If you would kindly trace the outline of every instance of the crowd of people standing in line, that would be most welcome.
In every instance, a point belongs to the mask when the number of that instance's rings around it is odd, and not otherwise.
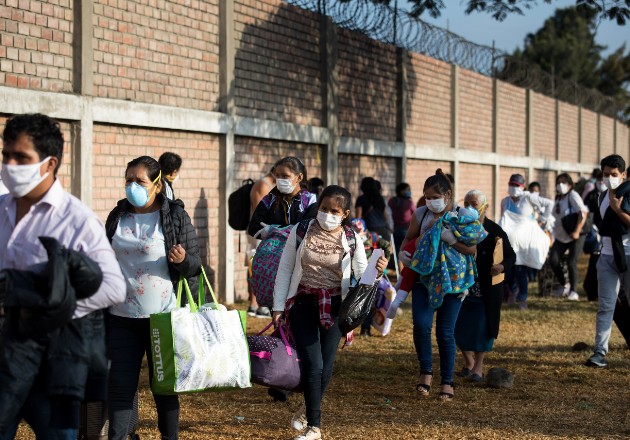
[[[484,360],[499,334],[500,314],[506,288],[525,310],[529,269],[540,269],[547,258],[560,286],[553,294],[578,300],[576,260],[595,227],[599,304],[596,320],[595,350],[585,365],[604,368],[615,301],[621,284],[630,285],[630,232],[630,190],[623,158],[615,154],[604,158],[581,198],[569,174],[557,175],[555,200],[545,198],[518,173],[509,177],[507,197],[501,201],[501,217],[496,223],[487,217],[488,197],[471,187],[460,206],[456,201],[452,177],[439,170],[425,181],[419,208],[412,200],[411,186],[400,182],[394,197],[385,202],[381,183],[371,177],[364,178],[354,208],[357,222],[352,222],[352,194],[342,187],[307,178],[307,169],[298,157],[280,159],[250,190],[249,257],[255,252],[258,240],[265,240],[274,228],[292,226],[275,280],[272,310],[259,306],[251,290],[248,314],[271,318],[275,326],[286,325],[291,330],[301,362],[304,403],[291,418],[291,426],[300,432],[295,440],[321,439],[321,399],[331,380],[336,353],[343,336],[339,326],[340,304],[368,267],[364,236],[351,226],[360,223],[397,250],[400,267],[389,265],[393,272],[406,268],[388,314],[391,319],[409,294],[412,298],[413,343],[417,354],[419,379],[414,391],[421,397],[431,396],[433,369],[431,330],[435,319],[440,368],[439,401],[453,401],[455,373],[473,382],[484,381]],[[64,293],[76,306],[63,322],[59,316],[51,330],[88,322],[91,331],[78,337],[86,350],[86,369],[71,372],[69,391],[51,395],[47,390],[50,358],[38,365],[30,359],[30,392],[19,394],[10,385],[13,361],[4,348],[18,340],[26,319],[20,308],[7,300],[0,336],[0,402],[13,398],[14,410],[0,413],[0,439],[14,438],[20,420],[26,420],[38,438],[76,439],[80,404],[85,399],[108,400],[109,439],[124,439],[129,431],[142,359],[147,354],[149,377],[155,373],[150,350],[149,315],[174,309],[177,280],[187,278],[193,290],[202,266],[194,227],[174,188],[183,160],[174,153],[166,153],[158,160],[145,155],[129,161],[123,176],[126,197],[115,204],[104,226],[90,209],[62,189],[56,175],[62,160],[63,137],[58,123],[45,115],[33,114],[10,117],[4,129],[1,177],[8,193],[0,197],[0,269],[5,277],[53,276],[44,270],[49,256],[37,237],[45,235],[91,259],[103,279],[98,289],[85,299],[68,287]],[[162,439],[177,439],[179,429],[179,397],[154,394]],[[555,239],[541,255],[539,242],[524,243],[509,228],[508,216],[520,226],[527,222]],[[385,275],[389,259],[382,255],[375,263],[377,279]],[[56,332],[36,342],[45,348],[58,342]],[[102,371],[104,353],[97,350],[104,346],[110,363],[109,376]],[[464,368],[455,372],[456,349],[462,352]],[[563,256],[568,253],[568,282],[562,268]],[[13,292],[2,292],[3,303]]]

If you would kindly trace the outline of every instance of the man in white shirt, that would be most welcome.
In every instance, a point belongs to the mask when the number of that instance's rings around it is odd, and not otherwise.
[[[125,284],[114,253],[107,239],[103,225],[96,215],[80,201],[65,191],[56,177],[62,157],[64,139],[58,123],[47,116],[39,114],[17,115],[8,120],[3,133],[2,166],[1,174],[3,183],[10,193],[0,197],[0,269],[17,269],[41,273],[47,261],[47,253],[37,237],[46,236],[55,238],[66,248],[83,253],[97,263],[103,274],[103,281],[97,292],[89,298],[78,300],[72,319],[80,318],[125,300]],[[76,426],[59,427],[51,416],[51,401],[46,392],[45,374],[40,374],[19,413],[18,419],[14,421],[14,429],[22,418],[30,425],[38,438],[57,439],[76,439]],[[13,438],[16,432],[11,427],[0,435],[1,440]],[[3,340],[0,336],[0,355],[3,348]],[[0,376],[0,388],[4,385]],[[46,368],[40,367],[40,373]]]
[[[615,154],[602,158],[601,165],[603,175],[603,182],[608,189],[599,199],[599,211],[594,214],[601,219],[600,226],[600,233],[602,237],[602,246],[600,258],[597,263],[598,289],[598,309],[596,317],[596,325],[595,346],[593,355],[586,361],[585,365],[598,368],[603,368],[607,366],[606,358],[614,313],[621,282],[625,285],[626,294],[630,299],[630,235],[627,231],[630,227],[630,216],[627,210],[626,202],[620,194],[626,194],[627,188],[620,188],[626,177],[625,168],[625,162],[621,156]]]

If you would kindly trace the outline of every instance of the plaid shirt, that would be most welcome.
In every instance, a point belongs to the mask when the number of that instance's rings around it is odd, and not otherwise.
[[[297,291],[296,295],[288,300],[285,307],[285,312],[288,316],[290,309],[299,295],[316,295],[317,299],[318,299],[320,324],[326,329],[330,329],[334,324],[331,314],[332,295],[341,293],[341,288],[328,289],[314,288],[306,287],[300,284]]]

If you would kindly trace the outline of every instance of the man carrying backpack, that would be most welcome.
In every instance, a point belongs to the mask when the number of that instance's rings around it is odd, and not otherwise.
[[[596,330],[594,354],[586,361],[585,365],[590,367],[603,368],[607,366],[606,357],[611,330],[614,311],[621,282],[626,286],[630,286],[630,236],[627,229],[630,225],[630,183],[624,181],[626,176],[625,169],[625,162],[621,156],[615,154],[602,158],[601,165],[603,176],[603,181],[607,189],[599,198],[598,208],[595,213],[595,223],[600,225],[600,234],[602,238],[602,249],[597,265],[599,303],[596,318]],[[626,295],[630,293],[629,288]]]

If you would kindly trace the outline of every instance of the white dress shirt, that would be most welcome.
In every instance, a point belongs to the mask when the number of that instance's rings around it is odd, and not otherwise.
[[[103,281],[98,291],[90,297],[78,301],[73,318],[79,318],[97,310],[107,308],[125,300],[126,286],[118,262],[106,236],[103,224],[93,212],[77,198],[64,191],[57,179],[41,200],[31,207],[28,213],[16,224],[17,200],[9,194],[0,196],[0,269],[15,269],[32,271],[36,273],[42,272],[48,260],[47,254],[38,237],[47,236],[55,238],[66,248],[84,253],[98,264],[103,273]]]

